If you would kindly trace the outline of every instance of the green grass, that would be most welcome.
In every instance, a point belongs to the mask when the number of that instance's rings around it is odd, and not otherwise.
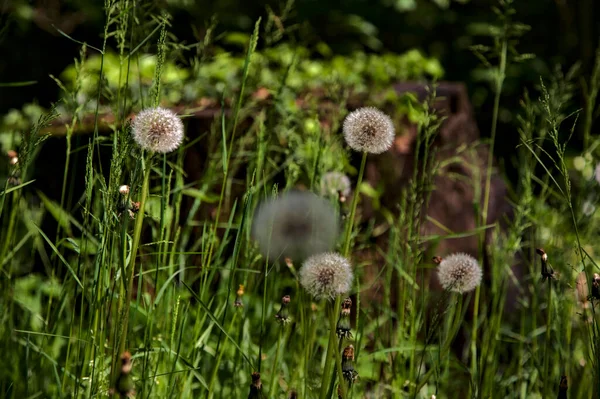
[[[518,398],[557,397],[561,375],[568,376],[568,398],[591,398],[600,395],[598,300],[588,300],[597,266],[599,213],[586,211],[584,204],[598,204],[600,185],[589,172],[600,159],[599,142],[592,129],[600,77],[600,55],[590,76],[581,76],[576,68],[540,81],[538,93],[524,93],[514,132],[521,140],[514,153],[519,178],[509,186],[512,217],[489,221],[493,180],[498,172],[493,156],[503,85],[511,63],[522,61],[514,46],[527,29],[516,22],[508,0],[498,10],[498,29],[490,29],[492,45],[474,47],[492,76],[493,118],[490,141],[464,144],[445,157],[435,142],[444,119],[435,112],[435,83],[424,102],[386,90],[389,82],[364,65],[356,72],[341,71],[361,58],[318,64],[299,48],[283,43],[271,11],[265,23],[259,19],[247,38],[245,58],[194,53],[190,71],[177,70],[172,57],[193,52],[170,34],[170,17],[129,1],[105,1],[106,25],[100,47],[89,46],[68,35],[61,39],[83,44],[78,59],[66,75],[55,79],[63,91],[63,102],[42,115],[29,131],[6,125],[0,132],[18,152],[19,162],[6,169],[0,194],[0,396],[9,398],[64,397],[105,397],[116,387],[124,351],[132,353],[131,379],[138,398],[246,398],[251,391],[252,373],[260,372],[263,397],[286,398],[294,390],[300,398],[336,398],[340,381],[344,380],[342,350],[352,343],[358,380],[339,389],[342,397],[445,398]],[[338,170],[351,176],[354,195],[345,202],[330,200],[345,218],[335,250],[351,259],[354,269],[352,338],[340,339],[335,335],[342,299],[315,301],[301,286],[297,278],[303,259],[265,259],[250,234],[254,212],[259,201],[296,188],[319,192],[321,175]],[[365,174],[369,165],[385,165],[387,155],[352,154],[343,141],[341,127],[350,97],[365,93],[365,103],[388,110],[396,122],[406,116],[418,129],[411,177],[394,202],[380,200],[388,190],[398,192],[398,187],[372,186]],[[214,94],[215,78],[222,86],[212,98],[216,117],[200,132],[194,105],[179,111],[189,133],[180,149],[164,156],[144,152],[132,141],[129,115],[149,106],[172,105],[173,93],[185,89],[170,79],[189,73],[205,95]],[[479,252],[473,254],[485,268],[486,280],[476,291],[462,295],[435,290],[428,280],[436,265],[430,260],[440,243],[476,236]],[[440,178],[463,184],[472,194],[472,230],[455,231],[424,213]],[[57,199],[35,191],[34,171],[45,167],[35,159],[45,148],[46,131],[64,131],[66,157]],[[585,81],[586,108],[573,113],[576,78]],[[290,323],[280,324],[275,318],[284,295],[290,295]],[[541,280],[540,246],[548,255],[555,279]],[[575,129],[583,129],[584,151],[575,153],[568,144]],[[415,61],[412,80],[436,75]],[[318,67],[323,69],[316,91],[307,71]],[[443,234],[423,235],[424,225],[435,225]],[[131,214],[122,205],[139,201],[139,212]],[[55,220],[57,229],[44,231],[43,220]],[[260,88],[269,89],[267,101],[255,98]],[[393,62],[390,57],[371,60],[373,66]],[[132,187],[125,197],[117,192],[123,183]],[[108,112],[115,117],[108,125],[100,117]],[[77,159],[85,158],[85,170],[76,170]],[[226,72],[219,56],[233,61]],[[83,175],[86,187],[72,186]],[[85,119],[94,116],[86,136]]]

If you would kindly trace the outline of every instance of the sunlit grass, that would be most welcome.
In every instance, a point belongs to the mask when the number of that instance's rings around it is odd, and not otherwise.
[[[577,69],[541,81],[538,93],[524,93],[514,132],[521,140],[514,157],[519,179],[508,187],[511,212],[493,217],[493,182],[501,176],[493,154],[503,85],[510,64],[530,57],[516,56],[515,43],[527,30],[514,21],[509,1],[498,11],[499,29],[490,31],[493,45],[474,48],[492,74],[494,110],[489,142],[457,143],[456,148],[439,148],[437,140],[445,120],[436,109],[436,83],[428,84],[429,95],[423,101],[388,91],[389,80],[369,77],[364,65],[358,81],[349,73],[320,79],[318,90],[296,73],[312,61],[300,49],[288,53],[278,69],[265,62],[281,37],[271,31],[274,16],[256,22],[248,37],[244,58],[231,63],[233,80],[221,79],[218,97],[188,106],[172,93],[187,90],[173,82],[187,77],[169,56],[191,50],[170,35],[171,18],[128,1],[105,1],[106,25],[100,46],[79,43],[82,51],[71,70],[74,84],[61,83],[65,100],[39,118],[31,129],[1,131],[18,152],[10,156],[0,195],[0,397],[103,397],[110,394],[151,398],[244,398],[248,397],[353,398],[555,397],[566,391],[560,377],[567,376],[569,398],[592,398],[600,392],[599,327],[596,309],[600,294],[595,278],[599,214],[594,211],[600,194],[600,179],[591,172],[599,157],[592,128],[600,76],[600,54],[591,77],[586,79],[586,109],[572,111]],[[321,299],[300,278],[306,256],[290,259],[265,250],[255,239],[287,231],[271,227],[257,235],[252,226],[258,204],[292,190],[321,193],[340,222],[339,236],[330,250],[352,264],[353,283]],[[407,120],[417,129],[407,183],[402,187],[373,186],[368,174],[386,174],[394,153],[352,153],[342,132],[350,98],[358,92],[366,104],[389,111],[398,137],[406,133]],[[138,147],[132,138],[130,116],[159,105],[176,109],[187,130],[184,142],[174,152],[156,154]],[[483,284],[467,292],[442,291],[435,279],[435,266],[450,253],[438,253],[439,244],[475,236],[477,250],[471,254],[483,268]],[[426,213],[441,178],[460,183],[472,211],[458,216],[475,222],[463,231],[454,231]],[[36,160],[50,132],[63,131],[66,155],[57,199],[36,190],[33,171],[47,167]],[[351,182],[350,194],[322,189],[322,177],[332,172],[347,174]],[[586,145],[576,164],[566,145],[582,120]],[[192,73],[224,72],[228,65],[194,56]],[[106,80],[105,60],[119,63]],[[387,191],[400,193],[394,201],[380,200]],[[57,223],[52,231],[43,230],[44,219]],[[84,170],[76,170],[76,156],[85,158]],[[436,75],[426,68],[414,79]],[[429,224],[442,234],[424,234]],[[198,113],[211,109],[207,124]],[[108,55],[110,46],[118,50],[117,58]],[[378,83],[365,92],[367,79]],[[73,187],[72,182],[84,180],[84,187]]]

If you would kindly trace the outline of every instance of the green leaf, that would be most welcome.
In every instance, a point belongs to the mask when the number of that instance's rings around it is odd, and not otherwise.
[[[10,188],[5,191],[1,191],[0,196],[3,196],[11,192],[19,189],[34,182],[35,182],[35,180],[31,180],[31,181],[26,182],[16,186]]]
[[[215,203],[219,200],[219,196],[215,194],[207,193],[206,191],[195,189],[185,189],[181,191],[185,195],[201,200],[202,202],[211,203]]]
[[[45,195],[39,191],[37,193],[42,200],[44,204],[45,209],[52,215],[61,227],[69,236],[73,235],[70,222],[71,215],[63,209],[55,202],[51,200]]]
[[[205,304],[192,288],[188,286],[184,281],[183,284],[189,291],[192,295],[198,302],[205,311],[209,317],[222,332],[226,338],[230,340],[235,347],[241,354],[248,363],[252,369],[255,369],[253,364],[251,361],[243,351],[235,340],[229,335],[225,329],[221,324],[217,318]]]
[[[81,282],[72,268],[55,246],[46,235],[37,225],[33,224],[33,225],[38,231],[52,249],[57,256],[63,263],[71,274],[80,287],[83,289],[83,286]]]

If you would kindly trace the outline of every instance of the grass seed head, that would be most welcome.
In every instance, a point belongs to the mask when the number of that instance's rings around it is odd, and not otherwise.
[[[394,125],[390,117],[386,114],[374,107],[366,107],[357,109],[348,115],[344,121],[343,126],[343,131],[344,137],[348,145],[355,151],[379,154],[388,150],[392,145],[395,135],[395,130]]]
[[[182,121],[175,113],[168,109],[158,107],[142,110],[135,118],[132,125],[133,137],[137,144],[144,150],[157,153],[168,153],[173,151],[179,147],[183,140],[184,128]]]

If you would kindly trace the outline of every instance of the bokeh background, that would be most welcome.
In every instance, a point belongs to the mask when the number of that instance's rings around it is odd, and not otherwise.
[[[417,48],[426,56],[438,59],[445,70],[443,80],[463,82],[467,85],[479,127],[483,137],[489,134],[493,101],[489,74],[471,49],[474,44],[491,44],[492,38],[485,35],[490,23],[498,23],[498,17],[493,10],[500,3],[496,0],[300,0],[293,2],[278,1],[214,0],[169,0],[156,3],[157,8],[166,8],[173,18],[170,31],[182,43],[189,44],[202,41],[209,27],[214,26],[213,36],[217,43],[223,35],[237,32],[250,33],[255,20],[271,11],[279,15],[287,7],[291,10],[285,24],[285,40],[307,48],[313,58],[318,58],[361,51],[368,53],[399,52]],[[0,86],[0,116],[31,102],[47,107],[59,98],[60,89],[50,75],[57,76],[78,57],[80,45],[62,35],[58,29],[79,41],[99,46],[105,20],[102,0],[2,0],[0,4],[0,46],[3,56],[0,62],[0,83],[36,81],[34,85],[15,87]],[[541,78],[550,78],[558,69],[566,73],[574,64],[579,64],[579,75],[582,80],[590,75],[600,34],[600,6],[595,0],[531,0],[514,2],[514,19],[530,27],[518,44],[519,54],[534,54],[535,58],[509,65],[501,102],[499,132],[496,154],[500,160],[511,154],[517,142],[517,135],[510,134],[519,106],[519,99],[525,89],[533,90]],[[219,44],[232,52],[242,54],[245,48],[230,41]],[[570,144],[574,150],[582,143],[578,136]],[[505,165],[509,178],[513,168]],[[584,107],[582,95],[578,104]],[[268,45],[261,40],[259,47]]]

